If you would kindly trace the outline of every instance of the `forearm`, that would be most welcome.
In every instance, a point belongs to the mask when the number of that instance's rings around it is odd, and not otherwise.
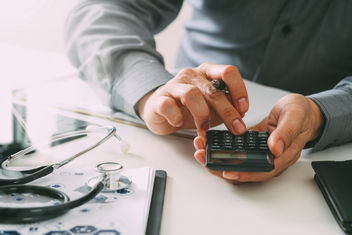
[[[66,34],[66,47],[68,55],[71,61],[79,70],[81,77],[94,87],[105,103],[109,103],[114,108],[135,115],[134,107],[140,98],[145,94],[169,80],[172,76],[164,69],[162,56],[155,50],[155,42],[152,34],[161,30],[176,17],[182,2],[178,0],[170,1],[128,0],[124,1],[94,0],[86,0],[72,11],[67,21]]]
[[[322,133],[313,148],[313,151],[318,151],[330,146],[334,145],[338,145],[352,141],[352,76],[346,78],[336,85],[334,89],[315,94],[307,97],[314,101],[320,108],[324,116],[325,121]]]

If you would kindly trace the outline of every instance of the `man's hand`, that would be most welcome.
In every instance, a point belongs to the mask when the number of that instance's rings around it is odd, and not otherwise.
[[[235,183],[267,181],[273,177],[279,175],[285,170],[299,159],[302,150],[307,142],[311,141],[318,137],[323,125],[323,118],[319,107],[311,100],[301,95],[295,94],[290,94],[279,100],[265,119],[253,128],[256,131],[266,131],[270,133],[268,141],[268,145],[275,157],[275,169],[270,172],[228,172],[210,171],[213,173],[226,179],[231,180]],[[194,155],[198,162],[205,165],[205,147],[206,139],[204,135],[200,135],[195,138],[194,143],[196,150]]]
[[[180,72],[171,80],[164,85],[142,98],[138,104],[138,110],[141,117],[145,122],[150,130],[157,134],[170,134],[180,129],[197,128],[199,133],[204,132],[210,127],[217,125],[223,122],[232,133],[239,134],[245,132],[245,125],[242,120],[242,118],[249,108],[247,92],[241,76],[237,68],[230,65],[218,65],[205,63],[194,69],[185,69]],[[224,92],[216,89],[212,86],[210,81],[214,79],[222,79],[226,84],[231,95],[225,95]]]

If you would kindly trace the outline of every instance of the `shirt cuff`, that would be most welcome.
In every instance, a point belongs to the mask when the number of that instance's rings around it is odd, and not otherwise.
[[[335,145],[343,143],[339,140],[344,139],[344,128],[352,123],[351,122],[348,117],[345,111],[347,111],[342,107],[349,107],[350,105],[344,97],[346,97],[346,92],[343,90],[334,89],[307,96],[307,97],[315,102],[319,106],[322,113],[325,119],[324,127],[320,136],[315,140],[311,142],[307,143],[306,147],[313,147],[312,151],[315,152],[321,150],[330,146],[331,145]]]
[[[126,57],[124,59],[122,67],[126,70],[125,72],[117,69],[116,76],[118,76],[117,82],[113,85],[111,93],[111,106],[116,109],[137,118],[139,118],[136,105],[140,99],[149,92],[164,84],[174,77],[167,71],[166,71],[161,62],[155,58],[145,53],[135,52],[137,53],[131,53]]]

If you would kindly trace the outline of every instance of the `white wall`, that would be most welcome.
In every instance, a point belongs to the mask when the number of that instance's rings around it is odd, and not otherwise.
[[[78,0],[4,0],[0,9],[0,41],[9,43],[25,47],[36,48],[43,50],[54,51],[63,51],[63,26],[67,13],[74,5],[78,3]]]
[[[63,30],[66,17],[71,8],[81,0],[3,0],[0,9],[0,43],[4,42],[15,45],[48,51],[63,52]],[[182,21],[190,16],[191,11],[189,6],[185,5],[176,21],[171,24],[165,31],[156,36],[158,50],[164,55],[167,67],[172,68],[178,47],[178,43],[183,32]]]

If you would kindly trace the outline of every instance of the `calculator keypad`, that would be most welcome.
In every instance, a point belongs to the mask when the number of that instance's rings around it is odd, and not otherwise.
[[[209,136],[208,143],[210,144],[211,150],[228,150],[235,151],[239,152],[268,151],[269,149],[267,145],[267,140],[270,135],[266,132],[261,132],[247,131],[244,135],[236,136],[226,131],[213,131],[213,135]]]
[[[206,167],[212,170],[233,171],[263,172],[268,172],[274,170],[274,158],[267,145],[267,141],[270,133],[265,132],[247,131],[245,134],[237,136],[228,131],[210,130],[207,134],[206,163]]]

